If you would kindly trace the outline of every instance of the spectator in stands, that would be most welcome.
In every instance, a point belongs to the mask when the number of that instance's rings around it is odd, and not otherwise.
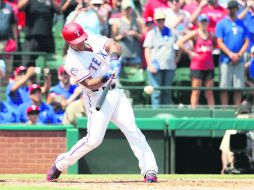
[[[168,1],[169,0],[147,0],[145,6],[144,5],[143,16],[145,18],[150,17],[154,18],[154,14],[157,10],[162,11],[160,10],[164,10],[164,11],[169,8]]]
[[[1,20],[0,25],[0,52],[9,52],[16,51],[17,49],[17,41],[18,37],[17,26],[17,21],[15,17],[14,12],[10,4],[7,3],[2,0],[0,0],[0,16]],[[0,55],[1,58],[5,59],[5,61],[7,65],[7,74],[8,74],[12,71],[13,61],[13,56],[9,56],[7,59],[6,56]]]
[[[1,124],[12,123],[16,123],[18,121],[18,117],[17,110],[16,111],[13,107],[6,103],[0,100],[0,122]]]
[[[209,23],[208,30],[211,32],[215,32],[215,27],[218,22],[223,18],[226,16],[227,12],[225,9],[218,4],[218,0],[209,0],[207,1],[201,1],[201,2],[197,8],[192,14],[190,18],[190,20],[193,24],[197,22],[196,21],[199,15],[201,14],[205,14],[207,15],[209,19]]]
[[[112,0],[112,8],[110,16],[109,21],[108,21],[110,26],[110,30],[111,32],[111,28],[114,23],[118,21],[121,17],[121,1],[123,0]]]
[[[145,39],[148,32],[154,28],[154,21],[152,17],[147,17],[145,20],[145,24],[141,40],[141,44],[143,44]],[[145,69],[146,69],[147,65],[144,53],[144,48],[142,48],[142,68]]]
[[[178,38],[180,38],[187,33],[192,26],[192,25],[189,20],[190,14],[186,11],[181,9],[180,6],[180,1],[178,0],[170,0],[169,2],[170,8],[166,10],[166,18],[165,25],[174,31]]]
[[[142,24],[137,20],[133,17],[133,13],[130,0],[123,0],[121,6],[122,11],[122,15],[119,21],[113,24],[112,29],[112,35],[114,39],[114,40],[118,41],[122,48],[122,50],[121,61],[123,65],[141,66],[141,45],[140,40],[142,36]]]
[[[19,10],[24,10],[26,16],[25,39],[22,50],[29,52],[46,52],[48,56],[52,56],[55,51],[55,44],[52,30],[54,13],[60,13],[60,5],[54,0],[43,1],[39,0],[20,0],[18,4]],[[33,56],[27,55],[22,58],[23,66],[35,66],[35,59],[38,57],[34,55]]]
[[[134,10],[133,8],[134,14],[137,16],[135,17],[141,18],[142,16],[143,11],[143,7],[141,1],[142,0],[133,0]]]
[[[81,25],[84,30],[89,34],[101,34],[101,24],[104,24],[100,22],[103,20],[104,20],[98,12],[99,11],[95,10],[91,3],[88,0],[84,1],[80,1],[75,10],[70,13],[67,18],[66,23],[75,22]]]
[[[91,0],[90,4],[91,8],[95,11],[100,21],[101,34],[107,36],[109,36],[109,27],[107,21],[109,18],[110,10],[111,10],[109,6],[108,7],[106,3],[105,5],[103,0]]]
[[[1,20],[0,25],[0,51],[5,51],[5,48],[8,40],[11,39],[17,40],[17,23],[12,7],[7,3],[2,0],[0,0],[0,16]]]
[[[45,124],[50,124],[57,123],[56,117],[53,108],[49,105],[43,102],[42,90],[40,85],[36,84],[34,84],[29,87],[30,100],[20,105],[19,110],[19,121],[23,123],[29,122],[28,121],[27,115],[26,111],[28,107],[34,104],[35,105],[39,107],[40,111],[39,117],[39,121],[40,121]]]
[[[192,87],[200,87],[204,84],[207,87],[214,87],[214,66],[212,52],[214,47],[214,43],[213,35],[207,30],[209,19],[207,15],[201,14],[198,18],[198,28],[195,30],[190,32],[186,35],[178,42],[178,47],[188,54],[191,60],[190,68],[190,72]],[[193,90],[191,96],[191,106],[196,107],[199,103],[200,91],[198,90]],[[213,107],[215,103],[214,101],[213,90],[206,90],[205,95],[207,102],[210,107]],[[184,45],[184,43],[189,40],[192,40],[194,45],[193,50],[187,49]]]
[[[47,103],[53,106],[55,112],[58,120],[60,122],[62,122],[64,111],[66,107],[67,106],[72,102],[78,98],[81,94],[82,90],[75,85],[70,84],[70,77],[65,71],[63,66],[60,66],[58,69],[58,77],[59,83],[51,88],[50,90],[50,94],[49,94],[47,99]]]
[[[246,6],[238,16],[238,18],[242,19],[249,33],[249,46],[246,53],[245,53],[244,57],[246,62],[249,61],[250,55],[250,51],[254,44],[254,1],[247,1],[247,5]]]
[[[206,0],[186,0],[184,6],[183,5],[183,10],[187,11],[190,15],[197,9],[200,3],[205,1],[206,4]]]
[[[237,18],[238,4],[236,1],[229,1],[227,7],[230,14],[219,22],[216,27],[216,33],[217,41],[218,45],[222,52],[220,56],[220,86],[222,89],[229,88],[233,86],[235,88],[239,88],[244,87],[244,66],[243,55],[248,47],[249,43],[249,37],[247,29],[244,25],[243,21]],[[240,91],[234,91],[234,104],[238,106],[241,104],[242,95]],[[228,91],[221,91],[221,105],[228,105]]]
[[[6,75],[6,65],[3,59],[2,61],[0,58],[0,79],[4,79]]]
[[[35,75],[35,69],[34,67],[30,67],[27,69],[26,67],[22,66],[16,68],[15,73],[14,80],[9,83],[6,89],[6,91],[7,103],[15,109],[16,109],[23,103],[28,101],[29,99],[29,95],[28,90],[27,83],[32,76]]]
[[[181,39],[183,35],[185,35],[191,29],[192,25],[189,20],[190,15],[187,11],[183,10],[180,8],[181,4],[180,5],[180,0],[170,0],[169,3],[170,8],[166,10],[166,18],[165,25],[171,29],[175,34],[177,38],[177,39]],[[179,55],[181,58],[181,60],[179,62],[179,67],[183,66],[188,66],[190,61],[187,55],[186,54],[179,51]],[[188,48],[192,47],[191,46],[190,42],[188,41],[186,41],[185,46]],[[177,45],[176,47],[175,45],[175,49],[178,49]]]
[[[39,107],[35,105],[32,105],[28,107],[26,111],[28,119],[28,120],[27,124],[32,125],[43,124],[39,121],[39,117],[40,111]]]
[[[65,23],[67,16],[73,11],[74,11],[78,4],[79,4],[80,0],[61,0],[61,10],[63,15],[64,23]]]
[[[247,61],[245,65],[246,79],[245,84],[249,87],[254,87],[254,47],[253,45],[250,51],[250,59],[248,62]],[[251,99],[249,101],[250,104],[253,105],[254,105],[254,91],[252,91],[248,92],[252,95]]]
[[[65,111],[64,116],[62,123],[65,124],[69,124],[76,125],[76,119],[79,117],[84,117],[86,116],[86,112],[83,101],[83,97],[81,97],[81,98],[77,100],[72,102],[72,103],[68,105]]]
[[[148,81],[150,85],[154,87],[167,86],[171,86],[174,78],[176,67],[177,58],[176,57],[176,53],[173,46],[176,40],[176,38],[174,34],[169,28],[165,26],[165,22],[166,16],[163,11],[155,11],[154,19],[157,25],[156,27],[148,32],[143,46],[145,49],[145,56],[147,64],[148,76]],[[165,90],[161,91],[156,89],[151,95],[151,99],[152,105],[157,106],[161,104],[173,104],[171,96],[171,90]]]

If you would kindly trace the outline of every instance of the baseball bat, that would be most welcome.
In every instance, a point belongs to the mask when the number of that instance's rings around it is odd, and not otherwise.
[[[100,111],[101,108],[105,100],[106,96],[108,92],[114,77],[114,75],[112,75],[109,80],[105,88],[104,88],[103,92],[100,97],[96,105],[96,110],[99,111]]]

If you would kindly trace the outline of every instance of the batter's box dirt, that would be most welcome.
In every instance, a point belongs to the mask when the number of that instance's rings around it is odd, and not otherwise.
[[[254,176],[239,177],[235,176],[224,176],[216,175],[212,176],[200,175],[198,177],[194,175],[159,175],[159,182],[150,184],[148,183],[144,183],[141,176],[135,175],[74,175],[63,175],[57,183],[50,183],[45,181],[45,176],[40,175],[36,175],[30,178],[26,176],[22,177],[22,175],[16,175],[12,177],[4,177],[4,175],[0,175],[0,189],[3,190],[48,190],[147,190],[207,190],[254,190]],[[15,189],[14,187],[20,187]]]

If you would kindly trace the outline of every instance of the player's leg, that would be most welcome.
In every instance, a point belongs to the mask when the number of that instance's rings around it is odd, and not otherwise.
[[[48,173],[48,181],[55,181],[59,176],[62,171],[67,170],[68,166],[72,165],[78,160],[89,152],[95,148],[100,145],[103,140],[106,130],[108,124],[112,114],[112,107],[108,101],[106,100],[103,107],[102,107],[101,111],[96,111],[93,107],[92,109],[87,106],[86,106],[88,122],[87,123],[87,135],[78,141],[71,149],[71,150],[66,153],[60,154],[51,168]],[[54,179],[55,177],[54,173],[59,174],[59,175],[56,175],[56,179]],[[91,102],[96,102],[94,99],[94,101],[90,99]]]
[[[140,130],[136,125],[134,116],[132,108],[130,103],[123,93],[119,91],[120,100],[112,118],[112,122],[117,126],[119,127],[126,137],[131,148],[138,159],[139,161],[139,166],[141,170],[141,174],[145,176],[149,173],[154,174],[156,179],[156,174],[158,171],[158,169],[154,155],[144,136]]]

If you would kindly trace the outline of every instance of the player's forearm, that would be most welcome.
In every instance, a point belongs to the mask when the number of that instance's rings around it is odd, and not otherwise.
[[[106,81],[104,82],[102,78],[100,77],[96,78],[90,78],[82,81],[79,83],[89,89],[94,90],[95,90],[103,86],[103,85]]]

